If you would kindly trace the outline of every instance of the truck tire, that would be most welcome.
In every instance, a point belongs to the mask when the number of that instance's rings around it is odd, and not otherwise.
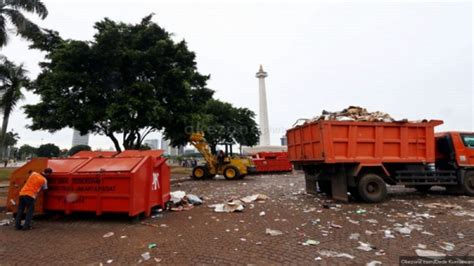
[[[474,171],[469,171],[465,173],[463,185],[464,194],[468,196],[474,196]]]
[[[192,178],[197,180],[201,180],[205,179],[209,175],[208,172],[207,168],[203,166],[195,166],[192,172]]]
[[[328,196],[332,196],[332,194],[331,181],[326,181],[321,180],[317,181],[319,189],[322,193],[324,193]]]
[[[366,202],[371,203],[375,203],[382,202],[386,198],[387,194],[387,188],[384,180],[379,176],[375,174],[367,174],[362,177],[359,181],[358,186],[358,190],[360,197]]]
[[[225,168],[223,172],[224,177],[228,180],[235,180],[240,178],[240,171],[234,166],[229,166]]]

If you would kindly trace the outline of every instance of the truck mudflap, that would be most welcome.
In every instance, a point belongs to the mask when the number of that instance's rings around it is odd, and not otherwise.
[[[331,185],[332,195],[333,199],[345,202],[348,202],[349,200],[347,192],[347,177],[344,171],[337,171],[331,180]]]

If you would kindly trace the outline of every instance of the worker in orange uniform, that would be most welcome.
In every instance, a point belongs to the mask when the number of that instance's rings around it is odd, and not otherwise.
[[[52,168],[46,168],[42,174],[35,172],[31,172],[30,175],[22,189],[20,190],[19,197],[19,203],[16,216],[15,223],[16,229],[20,230],[23,229],[27,230],[32,229],[31,222],[34,211],[36,197],[41,190],[47,189],[47,177],[53,173]],[[25,211],[25,209],[29,209],[26,213],[25,223],[22,227],[21,223],[22,217]]]

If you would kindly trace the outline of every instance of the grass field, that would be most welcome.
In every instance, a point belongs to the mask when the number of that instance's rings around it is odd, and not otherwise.
[[[12,172],[17,168],[0,168],[0,181],[7,181],[9,179],[11,172]]]

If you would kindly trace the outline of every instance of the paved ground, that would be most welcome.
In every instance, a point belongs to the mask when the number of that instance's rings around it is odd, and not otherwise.
[[[297,174],[248,177],[244,180],[232,182],[223,180],[178,182],[173,184],[172,190],[180,190],[206,197],[206,204],[187,211],[163,213],[162,217],[145,219],[145,223],[157,225],[132,224],[122,217],[66,217],[62,216],[37,218],[34,230],[26,232],[14,230],[12,226],[0,226],[0,264],[106,264],[109,259],[114,264],[134,264],[141,263],[154,264],[158,261],[164,264],[310,264],[319,263],[323,265],[363,264],[376,260],[388,264],[398,264],[399,255],[414,255],[418,245],[427,245],[423,249],[437,251],[449,255],[474,256],[474,198],[457,197],[435,192],[426,197],[416,192],[403,189],[391,194],[391,199],[385,203],[374,205],[356,203],[342,204],[329,209],[323,207],[329,200],[323,196],[306,195],[303,190],[304,184],[303,178]],[[250,204],[240,213],[215,213],[206,205],[220,202],[233,197],[242,197],[256,193],[266,194],[271,200]],[[335,258],[325,256],[326,251],[345,253],[355,258]],[[374,248],[369,251],[358,250],[359,242],[369,243]],[[283,235],[273,236],[265,234],[266,228],[281,231]],[[406,227],[412,231],[405,235],[394,231],[398,227]],[[316,240],[321,244],[306,246],[301,244],[308,240]],[[384,230],[389,230],[396,238],[385,238]],[[141,254],[149,252],[152,257],[144,262]],[[360,239],[349,239],[354,232],[360,234]],[[0,213],[0,220],[9,217],[4,213]],[[102,235],[113,232],[113,236],[106,238]],[[157,248],[149,249],[148,244],[156,244]],[[431,206],[430,202],[445,204]],[[356,210],[366,210],[359,215]]]

